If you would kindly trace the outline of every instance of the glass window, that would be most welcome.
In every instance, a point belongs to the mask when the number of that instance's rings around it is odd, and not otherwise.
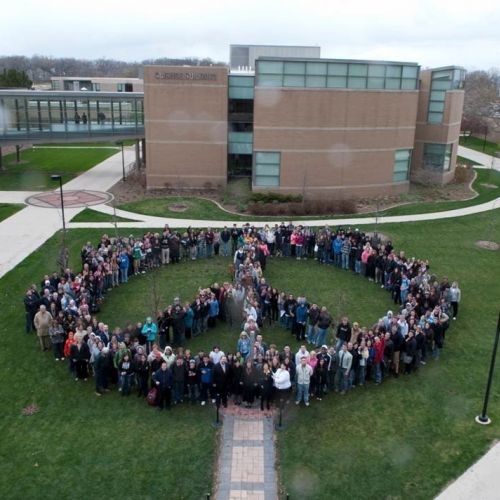
[[[367,76],[368,70],[368,65],[364,64],[360,64],[353,63],[349,64],[349,76]]]
[[[404,78],[401,81],[401,89],[406,90],[415,90],[416,88],[417,81],[416,79]]]
[[[284,78],[283,85],[286,87],[304,87],[305,85],[305,78],[304,76],[294,75],[285,75]]]
[[[372,89],[384,89],[384,85],[385,79],[382,77],[368,77],[368,81],[367,88]]]
[[[400,89],[401,80],[398,78],[387,78],[386,81],[386,89]]]
[[[334,77],[329,76],[327,79],[327,87],[332,88],[346,88],[347,86],[346,81],[346,77],[338,76],[332,76]]]
[[[430,99],[431,101],[435,101],[444,100],[446,95],[446,92],[444,91],[431,91],[430,94]]]
[[[271,176],[255,176],[255,181],[254,185],[256,186],[263,187],[279,187],[279,177]]]
[[[431,85],[431,89],[434,90],[449,90],[451,87],[451,82],[447,80],[433,80]]]
[[[254,97],[254,91],[253,87],[229,87],[229,91],[228,94],[230,99],[253,99]]]
[[[442,171],[449,171],[451,162],[452,144],[439,144],[428,143],[424,144],[423,167],[427,169]]]
[[[279,87],[283,86],[283,76],[280,74],[260,74],[258,75],[257,84],[258,86]]]
[[[411,149],[405,149],[403,150],[396,150],[395,153],[394,159],[393,178],[393,182],[399,182],[408,181],[409,177],[411,158]]]
[[[400,78],[401,76],[402,71],[402,67],[397,65],[388,65],[386,69],[386,77],[391,78]]]
[[[256,162],[259,163],[265,163],[269,164],[278,163],[280,162],[280,153],[278,152],[256,152]]]
[[[257,61],[258,74],[264,73],[269,74],[283,74],[283,61]]]
[[[369,66],[368,71],[368,76],[375,77],[385,77],[385,69],[386,69],[385,65],[377,65],[373,64]]]
[[[229,76],[229,86],[232,87],[253,87],[254,85],[254,77],[252,76]]]
[[[322,88],[326,87],[326,76],[306,76],[306,87],[311,87]]]
[[[285,74],[294,75],[304,75],[305,73],[305,63],[303,62],[285,62],[284,65],[284,72]]]
[[[306,67],[306,71],[307,75],[326,75],[327,73],[327,64],[325,63],[308,62]]]
[[[275,187],[280,185],[280,153],[276,152],[255,152],[254,183],[255,186],[270,187]]]
[[[443,113],[435,112],[429,112],[428,115],[428,122],[433,123],[441,123],[443,118]]]
[[[403,78],[409,78],[416,79],[418,75],[418,67],[416,66],[403,66],[402,75]]]
[[[347,75],[348,67],[347,63],[329,63],[328,66],[328,75],[341,76],[345,76]]]
[[[349,77],[348,80],[348,88],[353,89],[362,89],[366,88],[366,78],[358,77]]]
[[[443,70],[441,71],[433,71],[432,74],[432,79],[442,79],[451,80],[452,78],[452,72],[449,70]]]
[[[434,112],[443,112],[444,110],[445,103],[442,101],[430,101],[429,106],[429,111]]]

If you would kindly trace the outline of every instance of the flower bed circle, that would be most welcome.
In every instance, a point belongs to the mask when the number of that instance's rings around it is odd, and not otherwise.
[[[479,248],[487,250],[494,251],[495,251],[499,250],[500,246],[498,243],[492,241],[484,240],[479,240],[474,244]]]
[[[181,203],[173,203],[175,204],[171,204],[167,207],[170,211],[179,213],[184,212],[189,209],[189,206],[185,204]]]

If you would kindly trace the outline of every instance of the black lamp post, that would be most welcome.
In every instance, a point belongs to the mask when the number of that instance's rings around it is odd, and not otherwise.
[[[476,422],[483,425],[487,425],[491,423],[491,419],[487,415],[487,410],[489,399],[496,358],[497,350],[499,342],[500,332],[500,313],[497,324],[496,334],[493,348],[492,355],[487,383],[483,406],[482,413],[475,418]]]
[[[122,180],[125,181],[126,181],[125,167],[124,152],[124,141],[119,141],[115,143],[121,146],[122,165]]]
[[[59,181],[60,192],[61,206],[62,213],[63,229],[63,233],[65,236],[66,230],[65,220],[64,207],[63,191],[62,184],[62,176],[60,175],[51,175],[51,179],[54,181]]]

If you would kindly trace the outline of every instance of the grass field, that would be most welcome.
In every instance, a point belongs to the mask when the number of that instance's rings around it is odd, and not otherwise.
[[[142,214],[153,216],[202,220],[226,220],[231,221],[270,220],[281,221],[285,218],[245,215],[235,215],[220,209],[216,204],[209,200],[191,197],[169,197],[158,199],[150,199],[121,204],[116,208]],[[498,197],[500,190],[500,172],[487,169],[476,169],[477,175],[473,187],[478,194],[475,198],[463,201],[443,201],[411,203],[381,211],[380,215],[404,215],[435,212],[460,208],[480,204]],[[185,204],[188,208],[183,212],[179,212],[168,209],[172,204]],[[300,217],[294,216],[292,220],[328,218],[328,216],[308,216]],[[372,214],[356,214],[349,217],[366,217],[376,215]],[[82,218],[82,221],[90,222],[94,220]]]
[[[0,221],[1,221],[7,218],[24,208],[24,204],[16,204],[0,203]]]
[[[355,390],[344,396],[332,395],[306,409],[290,409],[286,415],[287,429],[278,435],[279,471],[284,488],[293,498],[330,499],[334,491],[344,498],[431,498],[476,460],[500,434],[500,390],[498,371],[494,382],[489,412],[494,424],[480,428],[472,419],[480,410],[498,312],[500,261],[497,253],[475,248],[474,241],[481,239],[500,241],[499,210],[453,220],[385,225],[382,231],[409,254],[430,259],[434,273],[458,280],[463,293],[460,315],[449,333],[442,360],[429,362],[418,374]],[[159,497],[199,499],[210,489],[215,453],[215,434],[209,423],[213,417],[210,408],[178,408],[167,414],[157,413],[133,396],[125,402],[116,392],[97,399],[92,384],[77,384],[69,378],[66,367],[55,363],[52,355],[39,353],[35,337],[25,337],[22,298],[24,288],[55,268],[59,239],[58,234],[0,281],[2,311],[0,363],[3,367],[0,462],[0,495],[5,498],[119,498]],[[269,260],[266,276],[273,286],[301,294],[330,307],[335,314],[345,312],[363,325],[376,321],[391,304],[386,292],[361,278],[311,261]],[[166,304],[176,295],[190,301],[198,286],[228,279],[228,261],[218,258],[164,268],[153,278],[148,274],[132,278],[130,283],[108,294],[99,317],[113,326],[141,320],[152,311],[151,289],[156,279]],[[192,350],[211,348],[216,343],[234,351],[238,330],[222,326],[190,343]],[[77,229],[68,231],[73,267],[78,268],[80,246],[89,239],[97,243],[102,230]],[[280,329],[264,329],[265,340],[283,345],[291,337]],[[22,406],[35,402],[40,406],[40,412],[30,417],[20,416]],[[337,309],[341,291],[347,302],[344,311]]]
[[[465,137],[461,136],[459,139],[459,143],[460,145],[489,155],[493,155],[500,150],[499,144],[494,142],[486,141],[482,138],[474,137]]]
[[[37,191],[53,189],[56,185],[50,178],[50,174],[62,174],[64,182],[68,181],[118,152],[116,149],[109,148],[91,149],[81,148],[77,149],[63,148],[31,149],[21,151],[21,163],[15,164],[15,153],[7,155],[3,158],[4,170],[0,170],[0,190],[16,190]]]

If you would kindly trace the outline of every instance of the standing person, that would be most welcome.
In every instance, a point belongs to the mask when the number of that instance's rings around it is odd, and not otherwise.
[[[135,364],[135,370],[137,381],[138,388],[138,392],[137,397],[142,397],[140,396],[146,397],[148,393],[149,367],[146,355],[142,353],[138,355],[137,360]]]
[[[231,233],[226,226],[223,227],[225,228],[221,231],[220,235],[221,255],[226,258],[229,254],[229,244],[231,237]]]
[[[280,366],[273,375],[274,385],[276,389],[276,397],[280,404],[280,408],[283,409],[284,404],[289,400],[291,389],[291,381],[290,372],[286,368],[286,364],[282,361],[280,364]]]
[[[121,392],[122,396],[126,396],[130,395],[130,391],[134,375],[134,371],[129,353],[126,352],[118,363],[118,371],[120,375],[121,388]]]
[[[453,320],[456,320],[458,313],[459,304],[461,299],[461,291],[459,287],[457,282],[452,282],[451,286],[448,290],[448,295],[450,303],[452,308],[453,314]]]
[[[34,325],[36,329],[40,344],[41,350],[46,351],[51,348],[51,344],[49,334],[49,329],[53,319],[51,314],[47,311],[45,305],[41,305],[38,312],[34,315]]]
[[[248,359],[245,364],[243,372],[243,401],[245,404],[246,408],[250,408],[253,404],[255,397],[257,387],[258,383],[257,377],[257,373],[252,360]]]
[[[186,302],[184,308],[185,314],[184,318],[184,322],[185,330],[184,329],[186,339],[191,339],[192,335],[193,321],[194,317],[194,313],[189,302]]]
[[[340,324],[338,325],[337,330],[336,337],[337,339],[335,347],[335,352],[339,352],[344,344],[350,341],[352,330],[347,317],[343,317]]]
[[[306,362],[308,361],[306,356],[302,356],[300,360],[300,364],[296,367],[296,379],[297,389],[296,400],[295,402],[298,406],[303,399],[306,406],[309,406],[309,389],[311,378],[313,374],[313,368]]]
[[[56,361],[64,360],[64,330],[61,324],[57,320],[53,320],[51,325],[49,329],[49,334],[53,349],[54,355]]]
[[[31,288],[27,290],[24,299],[26,332],[28,335],[33,329],[33,321],[37,311],[38,302],[38,298]]]
[[[130,264],[130,260],[128,254],[125,250],[123,250],[120,255],[118,259],[119,268],[120,272],[120,282],[123,283],[128,283],[128,272]]]
[[[78,335],[76,344],[71,345],[70,352],[70,356],[72,360],[75,367],[76,376],[75,381],[82,380],[87,381],[88,377],[88,365],[90,358],[90,351],[87,343],[84,343],[82,337]]]
[[[112,364],[110,355],[109,354],[109,350],[107,347],[103,347],[102,349],[95,359],[94,363],[95,381],[96,395],[101,396],[104,391],[108,391],[108,387],[109,383],[108,376],[109,371]]]
[[[186,380],[186,367],[184,359],[180,356],[177,356],[175,363],[171,366],[173,381],[174,404],[178,404],[183,402],[184,392]]]
[[[317,335],[315,341],[316,348],[322,346],[325,342],[328,330],[332,323],[332,318],[326,307],[322,306],[318,317],[317,326]]]
[[[266,361],[263,365],[262,370],[260,383],[261,393],[261,411],[264,411],[264,403],[266,403],[266,409],[270,411],[270,405],[273,399],[273,395],[274,383],[273,375],[268,363]]]
[[[220,359],[219,363],[215,364],[213,372],[213,385],[214,391],[217,396],[220,400],[225,409],[227,406],[227,398],[230,382],[230,371],[229,366],[227,362],[227,358],[224,354]]]
[[[145,336],[147,342],[147,346],[148,354],[152,348],[152,344],[156,341],[157,329],[157,325],[153,322],[151,317],[147,317],[146,321],[141,330],[141,334]]]
[[[231,367],[231,384],[230,391],[234,398],[234,404],[238,406],[241,405],[243,386],[243,367],[240,362],[242,361],[240,357],[236,357]]]
[[[382,365],[384,357],[385,343],[385,339],[383,335],[379,336],[376,336],[374,342],[374,352],[375,350],[373,361],[373,375],[376,386],[382,382]]]
[[[317,325],[319,317],[321,310],[317,304],[311,304],[313,305],[309,308],[308,315],[307,340],[310,344],[317,345],[316,339],[317,333]]]
[[[181,306],[179,298],[175,298],[171,316],[172,320],[173,332],[173,340],[175,345],[180,346],[184,345],[185,339],[185,328],[186,330],[185,321],[186,313],[185,309]]]
[[[200,398],[202,406],[206,405],[209,395],[209,391],[212,392],[213,368],[213,364],[210,360],[209,356],[204,353],[202,357],[202,361],[198,367],[198,371],[200,375],[201,389]]]
[[[158,407],[160,411],[166,407],[167,411],[170,409],[172,384],[173,383],[172,374],[171,370],[167,367],[167,363],[163,361],[160,368],[154,372],[152,377],[155,384],[158,390],[158,394],[157,399]]]
[[[328,369],[328,361],[327,357],[323,355],[319,360],[314,371],[315,385],[315,392],[317,400],[321,401],[323,397],[327,391]]]
[[[187,384],[187,391],[189,400],[191,404],[195,404],[199,397],[199,388],[200,374],[196,367],[196,363],[195,359],[189,359],[189,365],[186,376]]]
[[[338,356],[337,382],[336,387],[336,392],[340,391],[341,394],[345,394],[346,390],[347,390],[351,367],[352,367],[352,354],[348,351],[348,347],[347,343],[344,343]]]

